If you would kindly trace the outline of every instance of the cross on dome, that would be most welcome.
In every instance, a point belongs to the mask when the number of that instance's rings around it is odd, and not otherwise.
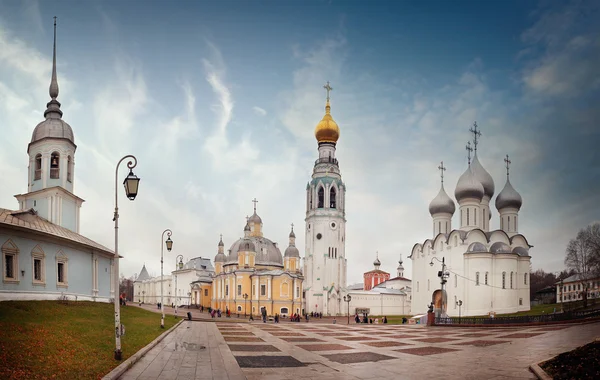
[[[473,133],[474,137],[474,141],[473,139],[474,145],[474,150],[477,151],[478,139],[482,135],[481,132],[477,130],[477,126],[478,128],[476,121],[475,121],[472,128],[469,129],[470,132]]]
[[[511,163],[510,159],[509,161],[509,156],[508,153],[504,159],[504,161],[506,165],[505,165],[507,172],[507,178],[509,175],[509,167]]]
[[[441,165],[437,168],[440,170],[441,174],[441,182],[443,186],[444,178],[444,171],[448,170],[444,166],[443,161],[441,161]]]
[[[327,92],[327,101],[331,100],[330,99],[330,91],[334,89],[330,86],[330,82],[328,81],[327,80],[327,84],[322,87],[325,88]]]
[[[255,197],[252,201],[254,204],[254,211],[256,214],[256,203],[258,203],[258,202]]]
[[[292,232],[293,230],[294,225],[292,222],[291,224]]]
[[[471,153],[473,150],[472,146],[471,148],[471,143],[469,140],[465,149],[467,150],[468,154],[468,162],[469,166],[471,162]]]

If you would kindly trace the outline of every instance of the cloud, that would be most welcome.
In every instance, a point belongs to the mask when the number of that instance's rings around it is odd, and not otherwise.
[[[256,114],[260,116],[265,116],[267,115],[267,111],[262,108],[258,107],[259,106],[255,106],[252,108],[255,113]]]

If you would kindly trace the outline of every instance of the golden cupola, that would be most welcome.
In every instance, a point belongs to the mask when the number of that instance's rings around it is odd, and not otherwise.
[[[330,109],[329,92],[333,89],[329,86],[329,82],[326,83],[328,84],[323,87],[327,90],[327,99],[325,108],[326,112],[323,118],[318,124],[315,129],[315,137],[319,143],[331,143],[335,144],[339,138],[340,132],[339,126],[337,124],[333,119],[330,113]]]

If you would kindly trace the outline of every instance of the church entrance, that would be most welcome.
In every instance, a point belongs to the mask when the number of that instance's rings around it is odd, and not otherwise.
[[[443,294],[441,289],[438,289],[433,292],[432,296],[433,310],[435,314],[435,318],[440,317],[440,315],[446,315],[447,307],[447,295],[445,291],[444,290]],[[443,305],[443,309],[442,311],[442,307]]]

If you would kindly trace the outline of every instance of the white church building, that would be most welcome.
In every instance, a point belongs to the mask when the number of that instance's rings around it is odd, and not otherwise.
[[[478,138],[481,134],[474,123],[474,142],[475,154],[471,163],[471,143],[467,145],[469,165],[459,179],[455,189],[455,196],[459,206],[458,229],[452,229],[452,218],[456,210],[455,203],[444,190],[443,163],[440,167],[442,183],[439,193],[430,203],[429,208],[433,224],[433,236],[422,243],[415,244],[409,257],[412,261],[412,314],[422,314],[426,312],[431,302],[437,315],[459,316],[459,312],[464,316],[478,316],[493,313],[511,313],[530,309],[529,289],[530,245],[525,237],[519,233],[519,213],[522,203],[521,195],[512,187],[509,178],[509,159],[505,158],[507,177],[503,190],[496,196],[495,205],[499,215],[500,229],[490,230],[491,215],[490,204],[495,188],[493,179],[480,163],[477,153]],[[440,274],[445,282],[442,294]],[[445,266],[442,274],[442,260]]]
[[[113,265],[114,252],[80,234],[80,209],[84,200],[74,194],[76,145],[73,130],[62,118],[61,103],[57,100],[59,92],[56,69],[56,22],[54,28],[54,48],[52,74],[49,92],[51,98],[44,113],[45,119],[38,124],[33,131],[31,140],[27,147],[28,161],[26,193],[15,196],[19,206],[18,210],[0,208],[0,242],[2,273],[2,281],[0,285],[0,300],[53,300],[63,297],[75,300],[88,300],[108,302],[114,296]]]

